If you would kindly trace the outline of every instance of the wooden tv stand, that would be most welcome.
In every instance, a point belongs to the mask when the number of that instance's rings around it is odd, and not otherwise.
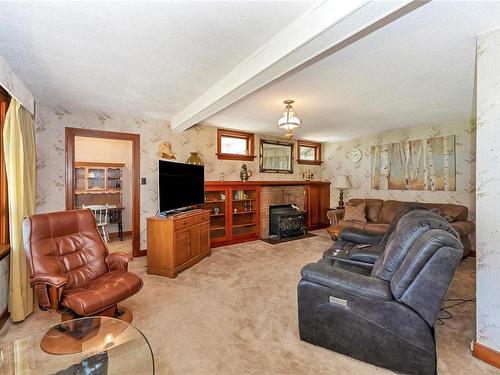
[[[184,213],[181,213],[166,217],[147,217],[147,273],[175,278],[179,272],[188,268],[197,263],[205,257],[211,255],[210,242],[210,210],[195,209]]]

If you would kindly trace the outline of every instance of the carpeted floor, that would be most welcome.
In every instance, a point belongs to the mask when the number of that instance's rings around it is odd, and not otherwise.
[[[134,312],[133,324],[143,332],[148,339],[154,352],[157,374],[371,374],[383,374],[391,372],[300,341],[298,337],[296,291],[301,267],[320,258],[323,251],[330,243],[330,238],[321,235],[276,245],[258,241],[213,249],[213,255],[190,269],[183,272],[174,280],[145,274],[146,257],[138,258],[131,265],[131,270],[142,275],[145,283],[143,290],[123,304]],[[498,370],[472,357],[468,348],[474,337],[474,302],[452,308],[453,318],[438,327],[438,365],[440,374],[495,374]],[[25,322],[17,324],[7,323],[0,332],[0,341],[9,341],[57,322],[59,316],[37,310]],[[474,296],[475,290],[474,258],[469,258],[462,262],[448,298],[469,298]],[[130,241],[110,243],[111,251],[127,251],[130,247]],[[131,360],[141,360],[134,357],[131,352]]]

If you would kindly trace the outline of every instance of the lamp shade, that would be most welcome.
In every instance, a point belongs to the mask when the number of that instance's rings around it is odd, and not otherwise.
[[[278,127],[285,130],[289,132],[297,128],[300,128],[302,124],[296,113],[294,111],[292,105],[295,102],[292,100],[285,100],[283,104],[286,104],[285,110],[282,117],[278,120]]]
[[[335,176],[332,181],[332,187],[339,189],[346,189],[351,187],[352,186],[348,177],[346,176]]]

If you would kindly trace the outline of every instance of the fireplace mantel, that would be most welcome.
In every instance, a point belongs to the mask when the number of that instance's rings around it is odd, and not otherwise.
[[[297,186],[320,185],[330,185],[330,181],[306,180],[262,180],[258,181],[249,181],[245,182],[237,181],[205,181],[205,186],[230,186],[237,185],[239,186],[243,184],[247,185],[256,186],[292,186]]]

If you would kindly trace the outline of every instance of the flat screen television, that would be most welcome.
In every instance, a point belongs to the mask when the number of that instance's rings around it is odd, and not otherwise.
[[[204,167],[201,165],[195,165],[169,161],[159,160],[159,198],[160,212],[170,211],[180,209],[199,204],[204,203]]]

